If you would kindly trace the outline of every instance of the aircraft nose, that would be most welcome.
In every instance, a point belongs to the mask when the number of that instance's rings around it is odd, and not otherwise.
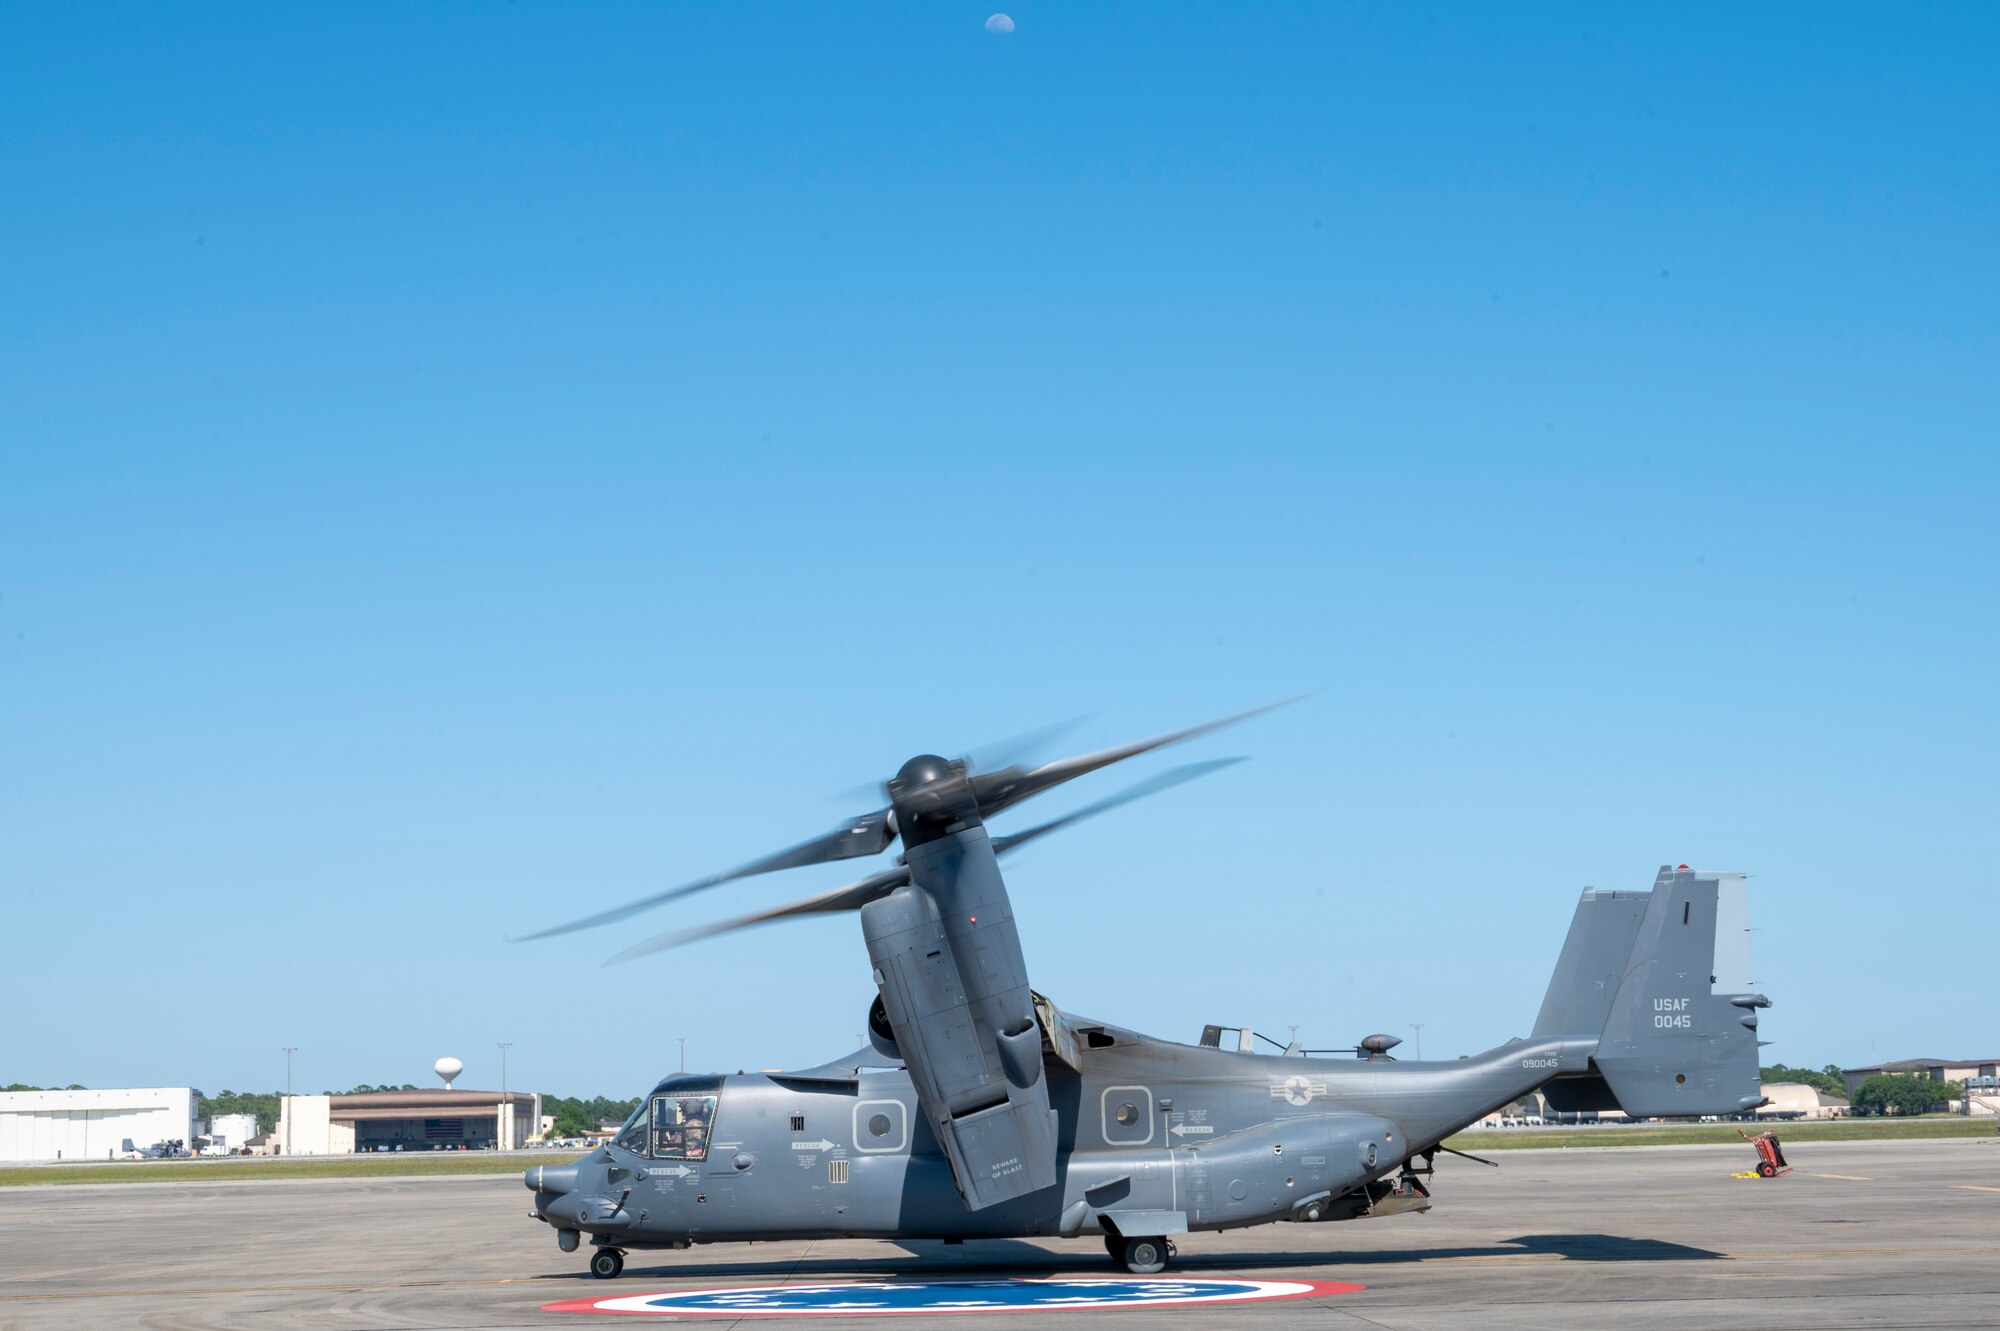
[[[573,1191],[577,1185],[578,1167],[573,1164],[560,1166],[535,1166],[524,1171],[523,1179],[526,1187],[535,1192],[563,1195]]]

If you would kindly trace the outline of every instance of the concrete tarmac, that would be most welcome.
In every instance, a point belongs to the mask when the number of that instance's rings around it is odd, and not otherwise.
[[[1796,1172],[1775,1181],[1731,1179],[1755,1160],[1748,1146],[1500,1152],[1501,1169],[1443,1158],[1431,1214],[1318,1225],[1283,1224],[1182,1238],[1173,1274],[1357,1282],[1364,1292],[1281,1302],[1141,1310],[959,1314],[955,1324],[1034,1331],[1084,1319],[1116,1327],[1177,1322],[1186,1328],[1387,1328],[1391,1331],[1507,1331],[1552,1328],[2000,1328],[2000,1143],[1972,1141],[1831,1143],[1788,1151]],[[684,1253],[633,1253],[621,1280],[593,1281],[529,1213],[529,1193],[512,1177],[104,1185],[0,1189],[0,1328],[495,1328],[585,1326],[597,1318],[539,1311],[556,1300],[706,1286],[860,1279],[1112,1276],[1099,1240],[900,1245],[852,1241],[699,1247]],[[857,1328],[868,1319],[813,1318],[814,1329]],[[741,1325],[708,1316],[697,1325]]]

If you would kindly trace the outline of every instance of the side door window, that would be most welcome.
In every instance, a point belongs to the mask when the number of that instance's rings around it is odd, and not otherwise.
[[[1110,1086],[1101,1094],[1101,1127],[1105,1143],[1114,1146],[1134,1146],[1150,1144],[1154,1134],[1154,1102],[1150,1089],[1142,1085]]]

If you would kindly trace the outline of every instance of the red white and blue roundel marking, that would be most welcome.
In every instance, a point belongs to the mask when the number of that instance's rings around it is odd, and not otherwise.
[[[861,1316],[1121,1308],[1247,1302],[1357,1292],[1364,1286],[1334,1282],[1161,1278],[1157,1279],[930,1281],[919,1282],[800,1284],[700,1289],[570,1300],[544,1306],[543,1311],[665,1316]]]

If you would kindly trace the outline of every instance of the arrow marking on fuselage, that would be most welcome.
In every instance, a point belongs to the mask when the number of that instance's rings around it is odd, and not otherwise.
[[[836,1143],[825,1140],[819,1141],[796,1141],[791,1144],[793,1150],[822,1151],[835,1149]]]
[[[1201,1135],[1212,1134],[1214,1130],[1213,1125],[1187,1125],[1183,1124],[1172,1127],[1169,1131],[1175,1135],[1186,1135],[1190,1134]]]

